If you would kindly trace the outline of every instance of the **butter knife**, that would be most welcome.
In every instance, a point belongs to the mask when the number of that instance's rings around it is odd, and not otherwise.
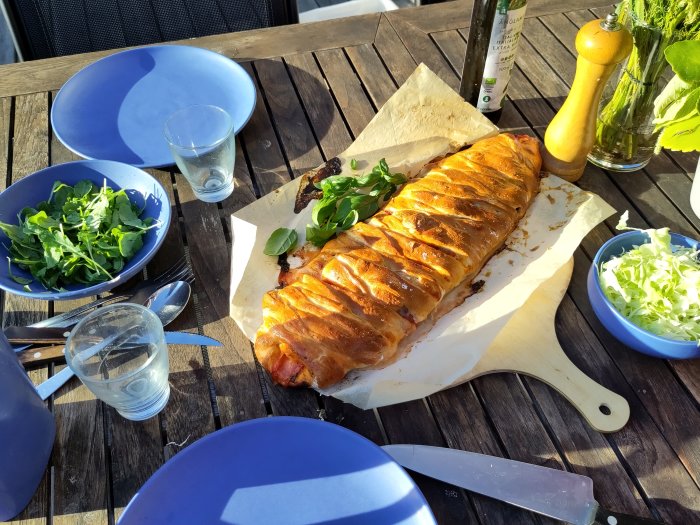
[[[66,339],[71,330],[66,328],[54,327],[25,327],[11,326],[4,331],[5,335],[11,343],[65,343]],[[165,332],[166,336],[166,342],[169,344],[194,344],[216,346],[222,345],[214,339],[196,334],[192,334],[184,332]]]

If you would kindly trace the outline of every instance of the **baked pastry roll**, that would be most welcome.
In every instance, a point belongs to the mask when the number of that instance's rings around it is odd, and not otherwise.
[[[277,383],[287,386],[305,385],[325,388],[341,380],[350,370],[384,366],[396,359],[403,349],[401,343],[423,323],[430,323],[466,298],[474,279],[491,256],[501,249],[539,189],[540,154],[538,141],[530,136],[501,135],[478,142],[468,149],[437,162],[423,177],[410,181],[374,216],[342,233],[327,243],[308,263],[286,275],[284,288],[269,291],[263,298],[263,323],[256,334],[255,355]]]

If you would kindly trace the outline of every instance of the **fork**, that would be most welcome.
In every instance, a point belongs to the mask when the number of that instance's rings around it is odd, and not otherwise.
[[[144,280],[129,290],[129,293],[116,294],[96,300],[92,302],[60,315],[29,325],[31,327],[49,327],[70,328],[98,307],[127,301],[145,305],[152,294],[161,287],[176,281],[182,280],[192,284],[196,278],[183,257],[174,265],[156,278]],[[26,344],[19,346],[13,345],[14,352],[18,353],[30,348],[32,344]]]
[[[159,276],[149,279],[145,279],[127,291],[102,297],[84,305],[59,315],[34,323],[30,327],[71,327],[97,307],[127,301],[142,304],[154,291],[163,286],[179,280],[184,280],[191,284],[194,280],[194,276],[184,256]]]

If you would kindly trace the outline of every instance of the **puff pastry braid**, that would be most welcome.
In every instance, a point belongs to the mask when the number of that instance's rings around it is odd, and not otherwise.
[[[263,323],[256,334],[255,351],[258,359],[277,383],[287,386],[309,385],[324,388],[340,381],[350,370],[384,366],[396,358],[401,348],[400,343],[422,323],[439,315],[441,302],[448,294],[467,289],[489,258],[499,250],[524,214],[539,188],[540,153],[538,141],[530,136],[501,135],[478,142],[470,148],[442,160],[420,178],[409,182],[373,217],[354,226],[326,244],[313,259],[290,275],[286,287],[268,292],[263,298]]]

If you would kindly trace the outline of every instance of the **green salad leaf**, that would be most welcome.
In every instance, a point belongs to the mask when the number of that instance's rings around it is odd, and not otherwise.
[[[700,150],[700,40],[688,40],[676,42],[665,49],[665,56],[676,75],[669,82],[654,102],[654,119],[655,131],[661,131],[656,146],[657,153],[663,148],[679,151],[687,152]]]
[[[349,229],[358,222],[366,219],[375,214],[379,209],[407,179],[404,174],[391,172],[385,159],[381,159],[371,172],[357,176],[339,175],[330,176],[315,183],[316,188],[322,190],[322,198],[316,202],[312,210],[312,224],[306,226],[306,240],[317,247],[321,247],[339,232]],[[294,249],[298,240],[296,231],[286,228],[278,228],[269,237],[263,251],[266,255],[280,255]],[[353,171],[357,168],[357,160],[351,159],[350,166]]]
[[[0,223],[0,229],[10,240],[8,264],[10,268],[9,275],[16,282],[26,287],[33,281],[12,274],[11,263],[27,271],[47,289],[60,289],[67,284],[74,283],[94,284],[111,279],[143,247],[143,237],[147,230],[155,226],[152,218],[141,219],[142,210],[132,203],[124,190],[115,191],[105,183],[99,188],[88,180],[82,180],[72,187],[59,181],[55,182],[48,199],[39,203],[34,207],[25,207],[18,215],[18,224]]]
[[[599,279],[602,290],[618,311],[634,324],[657,335],[683,341],[700,341],[700,264],[698,250],[672,245],[668,228],[642,230],[626,226],[628,215],[626,211],[622,216],[618,229],[644,231],[650,236],[650,242],[636,247],[603,263],[599,269]]]
[[[316,246],[321,247],[337,233],[348,229],[358,222],[367,219],[376,213],[379,209],[396,191],[398,186],[408,181],[403,173],[392,173],[385,159],[381,159],[371,172],[358,176],[335,175],[322,180],[315,186],[323,191],[323,196],[314,206],[312,213],[312,224],[306,227],[306,239]]]
[[[278,228],[269,237],[263,250],[263,253],[270,256],[276,256],[284,254],[291,250],[297,245],[298,235],[295,230],[288,228]]]

